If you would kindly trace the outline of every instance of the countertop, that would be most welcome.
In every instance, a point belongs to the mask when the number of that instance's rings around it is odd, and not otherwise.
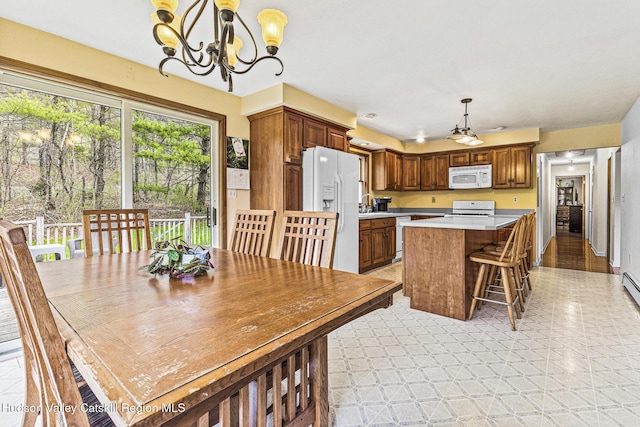
[[[484,230],[496,230],[516,223],[520,216],[500,215],[481,217],[459,216],[452,216],[435,218],[413,221],[403,224],[406,227],[448,228],[453,229]]]
[[[391,212],[371,212],[369,213],[359,213],[359,219],[366,219],[389,218],[395,217],[420,216],[443,216],[447,214],[444,212],[435,213],[431,212],[407,212],[403,213]]]

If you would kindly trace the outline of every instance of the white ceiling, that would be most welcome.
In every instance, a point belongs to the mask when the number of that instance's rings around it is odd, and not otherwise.
[[[285,11],[289,20],[279,55],[286,66],[280,78],[273,75],[278,69],[275,63],[262,62],[247,74],[234,78],[234,93],[242,96],[283,82],[357,114],[358,124],[405,141],[424,135],[428,140],[443,139],[459,121],[464,111],[461,98],[474,98],[468,109],[472,127],[479,134],[490,133],[492,128],[503,126],[510,130],[536,127],[544,131],[620,122],[640,93],[640,2],[633,0],[455,0],[407,0],[400,2],[373,0],[243,0],[238,11],[257,37],[260,51],[264,52],[256,17],[260,8],[271,7]],[[152,36],[150,16],[154,8],[148,0],[115,0],[105,3],[83,0],[2,0],[1,16],[155,68],[163,56]],[[227,88],[216,72],[207,77],[193,76],[171,62],[164,70],[222,90]],[[359,117],[367,112],[377,113],[375,120]],[[249,40],[238,28],[237,33],[248,46]],[[182,14],[188,3],[182,1],[177,13]]]

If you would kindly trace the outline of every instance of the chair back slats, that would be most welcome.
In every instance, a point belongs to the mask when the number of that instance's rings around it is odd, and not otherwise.
[[[97,255],[112,254],[151,249],[151,235],[149,225],[148,209],[111,209],[109,210],[83,210],[83,229],[85,244],[85,257],[90,257]]]
[[[67,358],[64,346],[55,322],[34,263],[30,254],[23,229],[19,226],[0,219],[0,270],[6,284],[7,292],[14,308],[23,346],[27,386],[25,404],[45,408],[64,404],[80,408],[83,401],[75,381],[70,364]],[[74,413],[67,411],[56,412],[42,409],[42,426],[70,425],[79,426],[90,426],[85,412],[79,410]],[[32,425],[35,415],[24,414],[23,425]]]
[[[276,212],[272,210],[237,210],[236,212],[232,235],[229,247],[232,251],[265,257],[269,255],[274,225],[274,221]]]
[[[527,222],[527,215],[521,215],[514,226],[502,251],[499,261],[504,261],[515,262],[520,254],[524,240],[524,235]]]
[[[283,223],[278,250],[279,259],[328,268],[332,268],[337,224],[337,212],[318,212],[284,211]]]

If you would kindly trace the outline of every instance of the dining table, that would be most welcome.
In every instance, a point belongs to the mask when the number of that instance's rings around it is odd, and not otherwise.
[[[209,250],[213,266],[204,275],[177,279],[165,275],[149,274],[145,268],[153,251],[143,251],[43,263],[37,263],[37,269],[69,357],[100,402],[100,407],[83,410],[106,410],[117,426],[199,425],[255,425],[328,426],[329,420],[327,335],[345,324],[374,310],[391,306],[394,292],[401,290],[401,282],[213,248]]]

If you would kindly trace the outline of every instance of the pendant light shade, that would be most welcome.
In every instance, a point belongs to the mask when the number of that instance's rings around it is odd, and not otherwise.
[[[451,132],[453,132],[447,138],[455,141],[462,144],[469,145],[480,145],[485,141],[478,139],[476,133],[472,130],[470,126],[470,122],[468,118],[467,105],[473,100],[470,98],[465,98],[461,100],[461,103],[465,104],[465,113],[460,121]]]
[[[257,18],[262,28],[262,36],[268,52],[272,55],[276,54],[284,36],[284,28],[287,23],[287,16],[282,12],[275,9],[265,9],[258,14]]]

